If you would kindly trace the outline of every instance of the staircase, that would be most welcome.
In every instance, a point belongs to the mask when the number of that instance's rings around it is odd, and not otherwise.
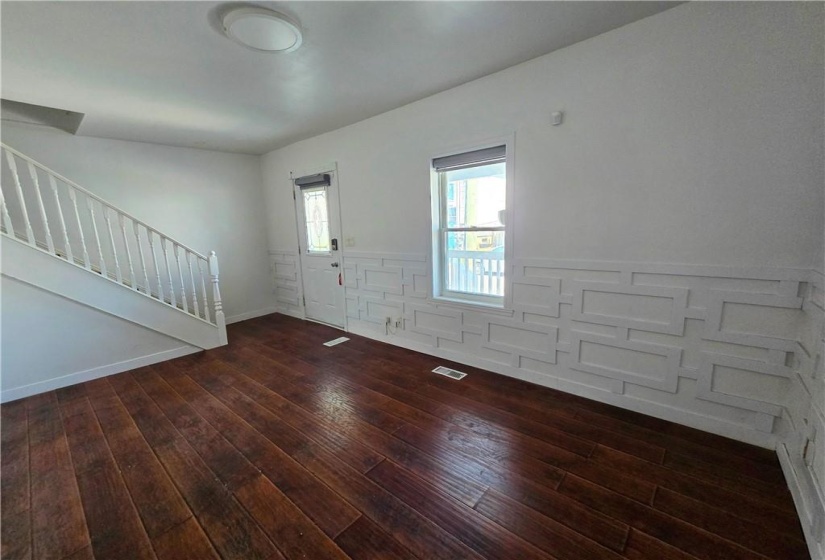
[[[0,235],[3,276],[30,285],[178,340],[197,349],[207,349],[226,344],[227,338],[219,286],[218,260],[213,250],[208,257],[175,240],[5,144],[0,144],[0,168],[3,172],[0,187]]]

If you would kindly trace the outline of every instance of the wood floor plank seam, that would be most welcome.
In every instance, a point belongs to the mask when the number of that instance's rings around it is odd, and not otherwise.
[[[397,431],[401,430],[404,427],[399,427],[399,429],[397,430],[396,431],[393,435],[397,435],[395,436],[399,435],[397,433]]]
[[[65,554],[67,557],[81,550],[92,543],[88,528],[85,512],[80,501],[80,492],[74,472],[74,468],[64,425],[59,409],[59,404],[55,395],[51,402],[44,403],[35,409],[39,413],[46,411],[56,414],[60,427],[60,435],[56,437],[65,443],[65,451],[64,456],[66,460],[66,466],[72,473],[70,479],[73,484],[70,483],[71,488],[69,490],[78,501],[75,505],[78,509],[80,518],[79,520],[83,527],[80,531],[82,543],[77,543],[75,548]],[[34,539],[34,524],[32,524],[32,536],[33,540],[32,553],[34,557],[37,551],[36,542]],[[30,407],[27,412],[31,415],[32,410]],[[32,508],[32,517],[34,517],[34,508]],[[31,437],[31,431],[28,436]]]
[[[229,492],[225,503],[236,505],[238,509],[246,514],[249,521],[261,534],[243,535],[247,538],[259,541],[253,544],[254,548],[247,552],[263,559],[268,559],[275,556],[274,552],[278,551],[277,546],[269,538],[269,537],[260,525],[237,500],[233,493]],[[145,387],[136,379],[135,381],[140,388],[149,398],[153,400],[160,410],[172,423],[173,428],[186,440],[187,436],[176,426],[165,410],[161,408],[158,402],[147,392]],[[221,544],[214,541],[214,536],[211,538],[208,530],[205,532],[218,552],[223,556],[224,552],[228,549],[234,548],[234,542],[229,544],[225,543]],[[200,511],[200,516],[208,516],[211,509],[221,504],[218,502],[214,502]],[[258,556],[258,547],[266,547],[267,542],[271,551],[265,556]],[[201,454],[201,458],[208,469],[212,470],[213,476],[220,480],[220,478],[206,459]],[[242,516],[233,520],[239,523],[244,523],[247,519]],[[193,414],[198,415],[197,411],[192,409]],[[196,449],[193,450],[200,455]],[[232,445],[228,441],[227,444]],[[264,538],[264,542],[260,541]]]
[[[173,522],[158,533],[148,526],[149,520],[157,520],[157,513],[153,511],[147,512],[138,504],[134,489],[124,477],[128,491],[143,523],[144,528],[149,536],[151,545],[158,555],[157,543],[163,536],[193,518],[194,514],[178,491],[155,451],[146,440],[118,396],[113,394],[118,406],[131,424],[135,433],[142,439],[144,445],[155,461],[157,466],[166,477],[173,493],[177,496],[178,508],[183,507],[185,511],[174,516],[177,522]],[[94,395],[88,395],[89,403],[106,440],[110,450],[119,469],[123,474],[125,460],[129,455],[122,456],[119,452],[112,448],[112,434],[111,427],[106,425],[101,418],[102,408],[96,406],[100,399]],[[139,453],[139,450],[132,450],[131,454]],[[146,475],[145,471],[140,474],[141,478]]]
[[[254,426],[248,425],[243,417],[236,414],[230,409],[226,409],[226,413],[237,417],[239,421],[247,425],[250,430],[254,430]],[[330,535],[330,539],[334,540],[335,536],[344,530],[347,526],[351,525],[352,522],[356,521],[358,517],[356,515],[353,520],[346,525],[339,531]],[[186,376],[187,378],[192,379],[191,372],[194,368],[190,368],[181,373]],[[243,500],[240,500],[241,505],[245,508],[250,515],[254,518],[253,512],[244,504]],[[321,532],[321,529],[311,519],[307,518],[307,523],[313,524],[318,531]],[[211,423],[210,419],[205,417],[199,412],[195,410],[196,413],[201,414],[205,421]],[[235,446],[239,453],[243,454],[243,450],[240,449]],[[267,477],[267,480],[270,480],[274,487],[277,488],[276,484]],[[170,386],[170,390],[177,391],[178,390],[174,387]],[[290,501],[290,503],[294,505],[296,509],[299,509],[297,505]],[[283,497],[287,500],[289,500],[288,496]],[[262,472],[262,475],[266,477],[267,475]],[[318,481],[319,485],[323,482]],[[252,462],[253,466],[256,463]],[[264,526],[261,528],[265,530]],[[248,457],[247,459],[252,459]],[[217,428],[217,425],[214,426]],[[237,491],[235,494],[237,495]],[[252,482],[248,483],[251,484]]]
[[[385,450],[375,447],[375,443],[373,440],[372,442],[368,441],[366,445],[372,445],[374,449],[380,453],[385,453]],[[267,391],[274,392],[272,388],[267,386],[268,385],[261,385],[262,389]],[[254,396],[247,393],[245,393],[248,398],[253,398]],[[407,445],[406,443],[401,440],[397,440],[398,442],[402,444]],[[251,379],[251,381],[256,383],[260,385],[255,379]],[[247,374],[242,372],[238,372],[242,375],[247,376]],[[391,434],[387,434],[391,437],[395,435],[394,434],[390,435]],[[480,493],[479,491],[479,495],[480,497]],[[301,405],[296,405],[299,406]]]

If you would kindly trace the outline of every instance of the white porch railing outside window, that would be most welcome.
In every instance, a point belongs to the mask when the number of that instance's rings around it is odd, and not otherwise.
[[[504,256],[503,252],[477,251],[466,251],[446,250],[446,273],[449,284],[456,291],[468,293],[495,296],[504,296]]]

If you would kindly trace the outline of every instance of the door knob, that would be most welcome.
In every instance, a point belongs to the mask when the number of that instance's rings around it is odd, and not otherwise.
[[[339,263],[337,262],[333,262],[332,264],[331,262],[331,267],[339,267]]]

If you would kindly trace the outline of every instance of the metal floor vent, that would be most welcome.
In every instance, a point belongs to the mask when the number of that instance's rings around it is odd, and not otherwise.
[[[453,369],[442,366],[440,366],[431,371],[435,373],[449,377],[456,380],[460,380],[468,374]]]
[[[347,341],[351,339],[344,337],[340,337],[335,339],[334,339],[323,344],[325,346],[329,347],[337,345]]]

